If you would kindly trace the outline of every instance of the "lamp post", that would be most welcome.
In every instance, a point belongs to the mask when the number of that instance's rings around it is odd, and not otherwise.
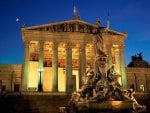
[[[38,91],[40,92],[44,91],[43,90],[41,78],[42,78],[41,75],[42,77],[42,73],[44,69],[42,68],[38,68],[39,76]]]

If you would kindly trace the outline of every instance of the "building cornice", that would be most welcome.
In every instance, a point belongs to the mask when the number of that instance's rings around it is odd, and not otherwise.
[[[67,23],[69,23],[76,24],[74,23],[79,24],[84,24],[89,25],[94,27],[98,27],[95,25],[81,20],[66,20],[64,21],[57,22],[45,24],[32,26],[28,27],[23,27],[23,29],[31,30],[36,29],[42,27],[50,26],[62,24]]]

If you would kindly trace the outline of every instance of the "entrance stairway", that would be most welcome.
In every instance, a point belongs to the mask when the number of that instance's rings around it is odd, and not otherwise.
[[[61,93],[37,93],[31,92],[25,93],[8,93],[1,96],[0,97],[0,113],[58,113],[59,109],[59,107],[67,105],[69,100],[71,97],[72,96],[67,94]],[[148,94],[136,94],[135,96],[140,105],[146,105],[147,107],[147,112],[145,113],[150,113],[150,95]]]
[[[11,94],[6,94],[0,97],[0,113],[58,113],[60,105],[61,106],[65,106],[67,105],[69,100],[71,97],[71,95],[69,95],[62,93],[22,93],[16,93],[18,94],[13,93]]]

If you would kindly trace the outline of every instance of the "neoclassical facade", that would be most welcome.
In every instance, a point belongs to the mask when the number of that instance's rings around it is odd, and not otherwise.
[[[132,56],[131,61],[128,65],[128,67],[126,69],[127,78],[128,88],[131,88],[138,92],[150,92],[150,67],[149,63],[147,61],[143,60],[142,53],[139,53],[139,54]]]
[[[0,64],[0,93],[3,92],[17,92],[21,90],[22,77],[22,73],[23,65],[21,64]]]
[[[133,89],[137,92],[149,92],[150,94],[150,66],[149,68],[145,67],[146,68],[136,67],[127,67],[126,70],[127,78],[128,88],[132,88]]]
[[[118,82],[125,87],[134,89],[137,92],[150,92],[150,66],[147,62],[142,59],[141,53],[132,57],[132,60],[128,67],[125,67],[124,56],[124,41],[128,34],[119,32],[109,29],[109,27],[103,27],[96,24],[92,24],[82,21],[79,19],[70,20],[42,25],[27,27],[22,27],[22,36],[24,47],[24,64],[0,64],[0,92],[13,91],[11,92],[26,91],[30,91],[57,92],[71,92],[74,90],[79,90],[79,88],[82,83],[82,77],[84,76],[87,69],[90,66],[94,68],[95,56],[94,45],[95,34],[98,34],[97,29],[99,27],[102,32],[103,42],[104,47],[103,50],[107,56],[107,69],[111,67],[113,63],[114,64],[118,74]]]
[[[97,28],[100,27],[102,34],[104,46],[104,51],[107,55],[107,70],[114,63],[116,68],[117,72],[120,76],[118,80],[125,87],[127,87],[126,72],[125,68],[124,53],[124,41],[128,34],[112,30],[107,27],[103,27],[99,25],[86,22],[79,19],[77,19],[53,23],[47,24],[28,27],[24,27],[21,29],[22,33],[22,38],[24,45],[24,62],[23,66],[22,85],[22,91],[32,91],[55,92],[70,92],[74,90],[78,90],[81,84],[82,78],[84,76],[87,69],[89,65],[94,67],[95,54],[93,46],[93,40],[95,36],[98,32]]]

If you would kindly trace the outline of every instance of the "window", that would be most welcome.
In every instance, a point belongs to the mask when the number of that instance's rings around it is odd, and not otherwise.
[[[148,80],[147,83],[148,92],[150,92],[150,86],[149,88],[150,84],[150,80]]]
[[[19,92],[20,89],[20,85],[18,84],[14,84],[14,92]]]
[[[2,85],[2,92],[5,92],[6,90],[6,85]]]
[[[140,91],[143,92],[145,91],[143,83],[141,86],[140,84]]]

